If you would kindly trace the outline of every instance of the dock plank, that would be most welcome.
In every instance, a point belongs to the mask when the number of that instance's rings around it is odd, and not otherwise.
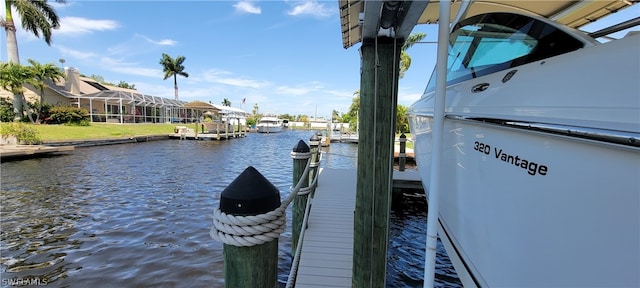
[[[318,185],[312,203],[308,226],[302,246],[302,252],[295,287],[313,288],[318,287],[351,287],[353,248],[353,212],[355,208],[356,180],[356,169],[331,169],[323,168],[320,172]]]
[[[306,232],[303,240],[301,256],[295,286],[303,288],[330,287],[351,287],[352,282],[354,216],[356,193],[357,169],[337,169],[321,168],[318,186],[313,199]],[[394,187],[421,187],[421,180],[417,171],[393,171]]]

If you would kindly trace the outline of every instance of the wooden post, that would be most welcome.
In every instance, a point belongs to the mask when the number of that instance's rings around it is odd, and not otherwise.
[[[239,247],[227,244],[223,244],[225,287],[249,287],[272,288],[277,287],[278,260],[278,239],[260,245]],[[279,190],[265,178],[254,168],[250,166],[243,172],[221,193],[220,206],[221,212],[237,216],[260,215],[274,210],[279,207],[281,202]]]
[[[293,149],[291,156],[293,159],[293,186],[297,185],[298,181],[303,181],[301,185],[301,190],[309,186],[309,178],[301,179],[303,175],[308,160],[311,156],[310,148],[303,140],[299,140],[298,144]],[[303,195],[299,195],[294,198],[293,205],[292,228],[292,257],[294,256],[297,247],[299,236],[301,232],[304,215],[308,199],[308,194]]]
[[[362,59],[360,97],[359,124],[358,163],[355,213],[354,218],[354,246],[352,287],[385,287],[387,258],[390,201],[391,196],[395,114],[397,102],[398,66],[401,47],[403,41],[385,37],[374,39],[368,38],[363,40],[361,48]]]
[[[194,126],[195,126],[194,129],[195,140],[196,139],[198,139],[198,123],[196,122]]]
[[[406,140],[407,142],[406,135],[402,133],[399,138],[400,151],[399,152],[399,171],[405,171],[406,159]]]
[[[236,118],[237,122],[238,122],[237,127],[238,131],[237,138],[243,137],[242,136],[241,125],[241,121],[240,123],[241,119],[240,118]]]
[[[319,167],[318,168],[318,164],[320,153],[320,138],[314,133],[310,138],[309,142],[311,153],[311,165],[309,173],[309,186],[317,176]],[[315,194],[315,190],[318,185],[316,181],[316,185],[312,188],[311,197],[313,198]]]

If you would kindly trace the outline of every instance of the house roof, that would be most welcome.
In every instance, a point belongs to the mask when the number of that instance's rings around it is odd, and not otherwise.
[[[125,105],[160,107],[179,107],[203,110],[215,110],[224,114],[245,115],[249,114],[240,109],[231,107],[221,106],[200,101],[189,102],[166,98],[144,94],[136,90],[100,83],[93,79],[76,75],[77,77],[77,88],[80,93],[71,93],[67,82],[63,79],[55,83],[49,81],[48,86],[64,97],[74,99],[78,98],[105,101],[108,103],[121,103]]]
[[[199,101],[193,101],[182,105],[186,108],[196,109],[208,111],[214,111],[223,114],[228,115],[243,116],[247,116],[248,113],[241,109],[236,108],[227,106],[220,105]]]
[[[68,87],[65,88],[66,81],[63,79],[55,83],[48,83],[49,88],[68,98],[75,99],[80,98],[84,99],[101,100],[111,103],[133,104],[137,106],[182,106],[187,102],[177,100],[154,96],[143,94],[136,90],[119,87],[100,83],[93,79],[87,77],[77,76],[77,83],[78,93],[70,93]]]
[[[364,38],[374,38],[378,33],[381,20],[390,3],[398,3],[401,7],[394,12],[399,23],[396,30],[396,38],[407,38],[416,24],[432,24],[438,22],[440,1],[375,1],[353,0],[339,0],[341,28],[344,48],[348,48],[358,43]],[[493,11],[529,13],[550,19],[573,28],[578,28],[637,3],[635,0],[599,0],[595,1],[555,0],[543,1],[537,0],[521,1],[511,0],[478,0],[473,2],[467,14],[467,17]],[[456,0],[452,3],[450,21],[454,20],[455,16],[463,4],[461,0]]]
[[[193,101],[185,104],[184,105],[185,108],[189,108],[207,110],[219,110],[216,108],[211,104],[206,102],[200,101]]]

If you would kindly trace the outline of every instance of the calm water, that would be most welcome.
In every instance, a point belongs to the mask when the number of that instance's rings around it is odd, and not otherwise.
[[[220,194],[247,166],[253,166],[282,191],[282,200],[287,196],[292,180],[292,160],[289,154],[298,140],[308,141],[312,131],[288,131],[277,134],[250,134],[245,138],[222,141],[185,141],[173,140],[83,148],[78,148],[69,155],[2,163],[0,195],[0,251],[2,287],[12,284],[47,284],[53,287],[126,287],[157,286],[222,287],[223,283],[222,244],[211,239],[209,235],[212,211],[218,204]],[[388,282],[390,287],[407,287],[422,286],[426,216],[424,199],[407,201],[404,209],[392,211]],[[357,145],[333,143],[327,150],[323,167],[352,168],[356,166]],[[280,240],[279,281],[285,284],[290,264],[290,230],[288,225]],[[452,273],[451,263],[439,259],[438,282],[440,286],[459,286]]]

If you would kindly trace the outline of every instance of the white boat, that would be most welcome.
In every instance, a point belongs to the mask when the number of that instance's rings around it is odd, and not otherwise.
[[[502,13],[501,9],[526,11],[508,6],[527,2],[533,12],[552,4],[548,1],[477,1],[482,2],[502,2],[498,5],[472,3],[466,19],[457,23],[450,34],[446,84],[444,110],[436,109],[436,78],[432,76],[423,96],[409,108],[410,124],[415,143],[415,156],[427,194],[438,193],[439,233],[464,287],[640,287],[640,33],[601,43],[587,34],[533,14]],[[627,5],[621,1],[579,1],[556,13],[581,19],[587,11],[606,14],[607,5]],[[494,12],[487,14],[470,13],[474,9]],[[588,10],[600,4],[601,10]],[[434,181],[438,190],[430,190]],[[434,158],[433,150],[442,152]]]
[[[276,116],[268,115],[264,116],[258,120],[257,125],[256,123],[257,132],[262,133],[274,133],[281,132],[283,129],[283,124],[281,119],[280,119]]]

